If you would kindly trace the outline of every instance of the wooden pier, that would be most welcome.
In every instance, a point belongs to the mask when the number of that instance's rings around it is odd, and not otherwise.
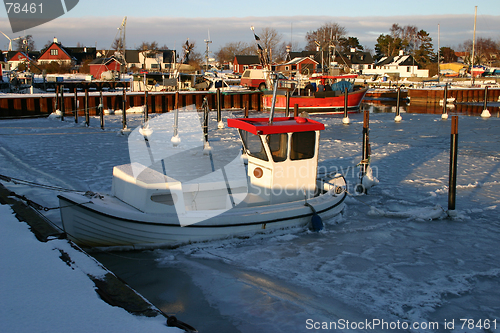
[[[53,93],[30,95],[7,95],[0,96],[0,118],[13,118],[46,116],[58,109],[68,116],[74,115],[76,109],[79,116],[84,116],[85,112],[84,105],[88,105],[90,117],[98,115],[97,108],[100,104],[101,92],[89,92],[87,102],[85,104],[86,92],[69,93],[67,92],[62,95]],[[149,92],[145,101],[145,92],[126,92],[126,108],[141,106],[147,104],[149,113],[165,113],[173,110],[177,107],[181,108],[194,104],[199,110],[202,106],[203,100],[207,97],[209,109],[217,109],[217,93],[204,91],[188,92]],[[221,93],[220,104],[221,109],[247,109],[257,111],[262,111],[262,93],[249,91],[242,93]],[[102,92],[103,110],[121,110],[123,106],[123,92]]]

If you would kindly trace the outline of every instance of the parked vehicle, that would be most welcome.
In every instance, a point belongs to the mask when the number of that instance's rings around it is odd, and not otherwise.
[[[246,87],[252,90],[258,89],[262,91],[269,89],[272,89],[272,84],[269,83],[270,81],[268,76],[272,73],[268,71],[263,69],[246,69],[242,75],[240,84],[244,87]],[[295,89],[296,82],[292,80],[287,79],[283,74],[277,73],[279,81],[279,88],[284,88]]]

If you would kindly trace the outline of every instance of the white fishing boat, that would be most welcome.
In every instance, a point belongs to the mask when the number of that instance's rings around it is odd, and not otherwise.
[[[144,159],[134,159],[141,149],[131,147],[132,133],[129,142],[132,163],[114,167],[111,194],[107,195],[91,193],[84,194],[68,193],[59,195],[63,226],[70,239],[84,247],[130,246],[140,248],[173,246],[184,243],[220,239],[235,236],[247,236],[268,230],[310,226],[314,231],[322,228],[322,219],[333,217],[343,211],[346,194],[346,181],[340,173],[327,179],[317,179],[320,131],[324,129],[324,125],[311,119],[300,117],[285,117],[272,119],[272,113],[270,118],[235,118],[227,120],[228,126],[237,129],[243,144],[243,156],[239,147],[237,156],[231,156],[226,152],[207,149],[207,140],[201,145],[190,146],[185,134],[181,142],[176,129],[170,142],[161,142],[158,138],[162,131],[157,129],[137,131],[137,138],[143,139],[145,148]],[[221,157],[226,160],[222,164],[217,160]],[[174,127],[182,127],[175,120]]]

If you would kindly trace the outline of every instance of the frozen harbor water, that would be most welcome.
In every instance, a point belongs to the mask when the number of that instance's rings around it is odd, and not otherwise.
[[[500,262],[498,246],[500,231],[499,206],[500,118],[459,117],[457,216],[451,220],[447,216],[450,121],[442,121],[439,115],[402,113],[403,121],[396,124],[392,113],[371,113],[370,118],[371,165],[380,183],[365,195],[349,197],[344,215],[325,222],[325,228],[320,234],[298,229],[259,235],[246,239],[231,239],[145,252],[95,253],[96,257],[162,310],[176,315],[202,332],[297,332],[322,331],[323,324],[337,324],[337,331],[394,331],[373,324],[399,324],[400,331],[425,332],[500,332]],[[110,192],[112,166],[129,163],[127,137],[118,134],[121,117],[108,116],[105,131],[100,130],[98,119],[93,118],[90,129],[69,120],[63,122],[45,119],[1,120],[0,125],[0,174],[61,187],[102,192]],[[352,193],[357,179],[357,165],[361,159],[362,114],[351,114],[351,125],[342,125],[342,116],[312,115],[314,119],[326,123],[326,129],[321,135],[320,159],[323,170],[345,173]],[[49,207],[56,207],[58,203],[54,192],[19,185],[5,184],[11,189]],[[213,120],[210,135],[213,144],[223,144],[238,149],[237,132],[228,128],[217,130]],[[48,218],[61,225],[58,211],[47,212]],[[140,125],[140,116],[131,116],[129,127]],[[241,112],[225,112],[223,117],[241,117]],[[348,319],[352,327],[344,327]]]

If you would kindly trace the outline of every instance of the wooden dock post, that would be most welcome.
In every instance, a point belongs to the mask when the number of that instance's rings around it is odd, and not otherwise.
[[[449,178],[449,182],[448,205],[448,210],[455,210],[456,198],[457,174],[457,166],[458,144],[458,116],[452,116],[451,136],[450,149],[450,155]]]
[[[298,111],[299,109],[298,104],[294,104],[294,117],[298,117]]]
[[[249,112],[249,100],[247,100],[245,104],[244,115],[245,118],[248,118]]]

